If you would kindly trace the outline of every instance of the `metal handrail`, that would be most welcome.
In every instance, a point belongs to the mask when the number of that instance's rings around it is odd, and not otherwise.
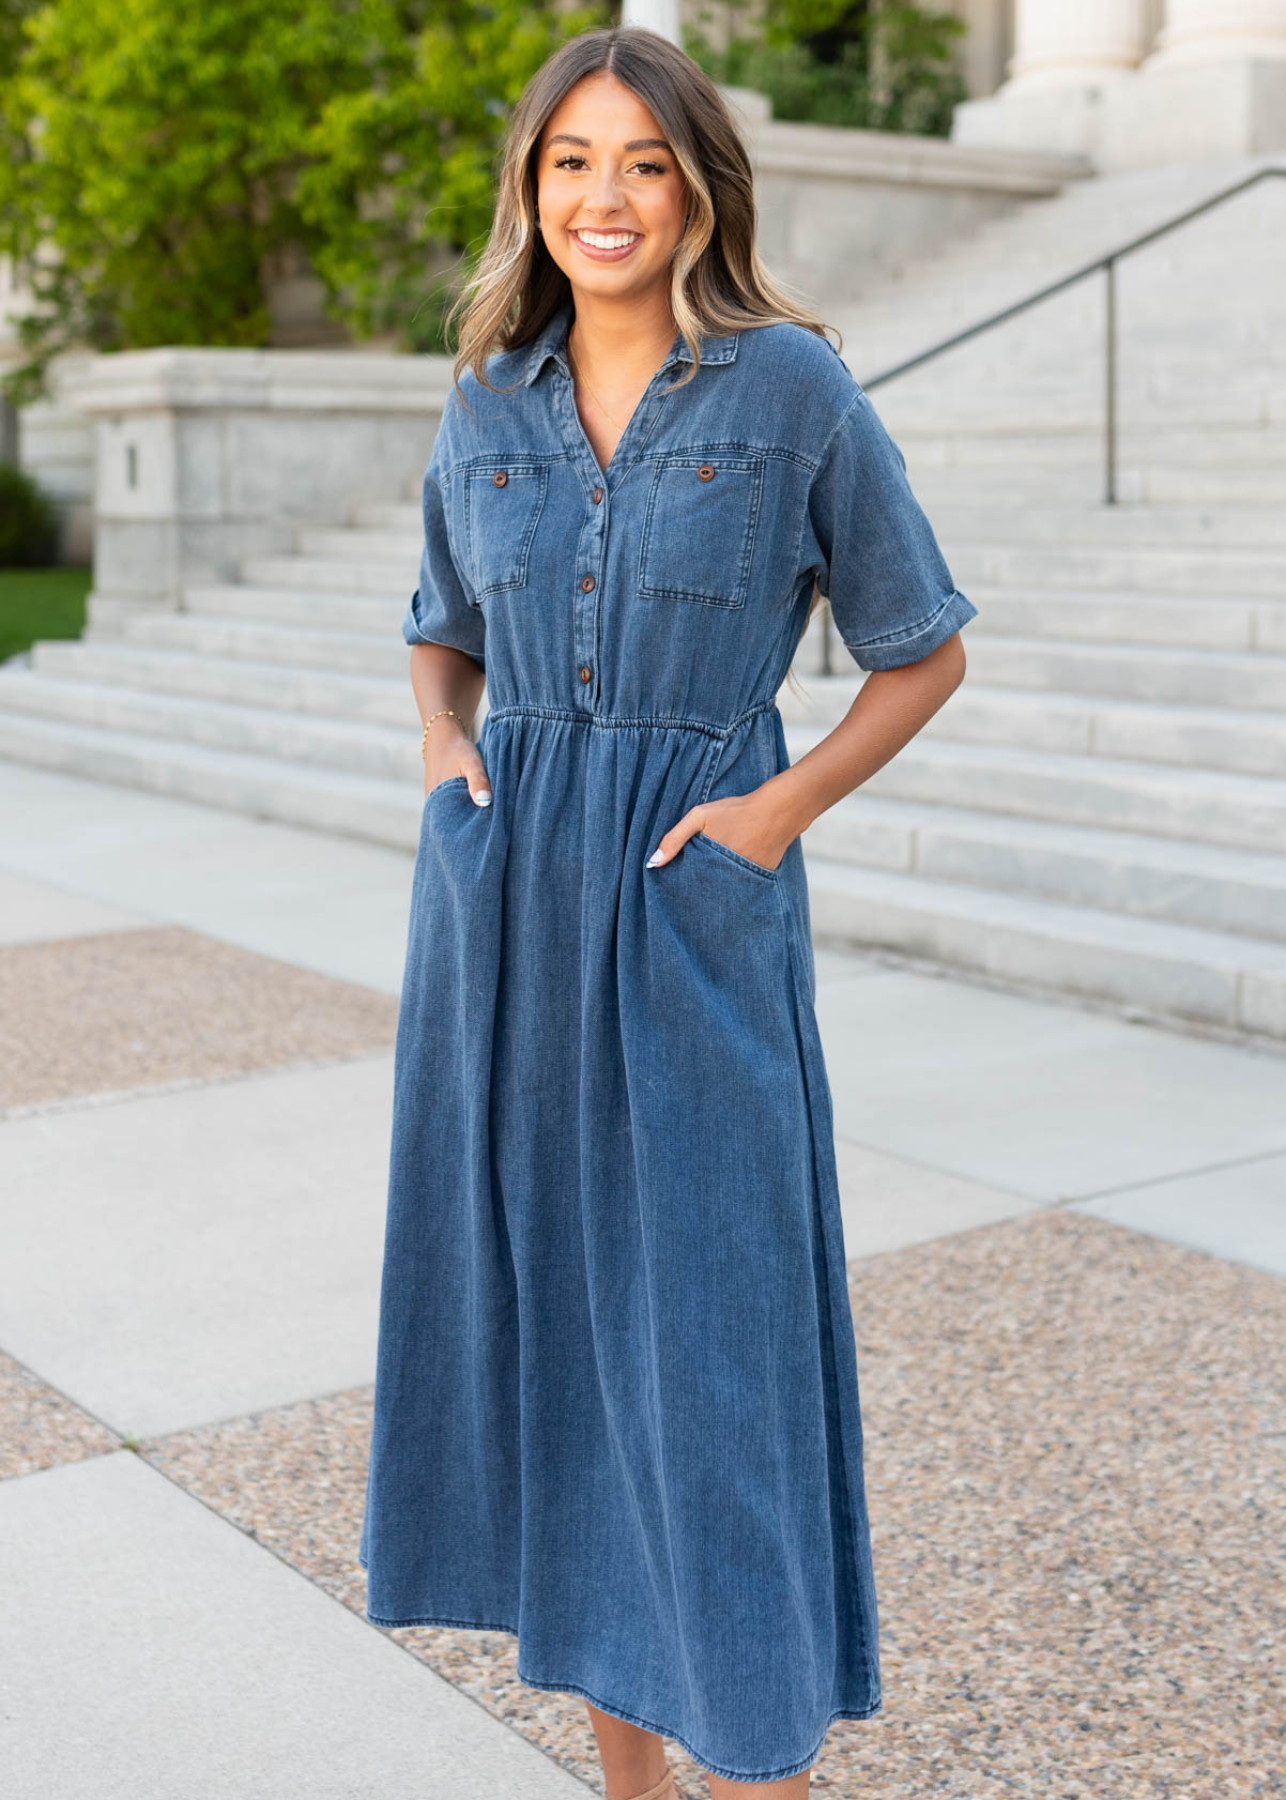
[[[1105,358],[1105,504],[1117,505],[1118,421],[1118,380],[1119,370],[1116,267],[1122,260],[1267,179],[1286,177],[1286,168],[1270,164],[1173,218],[1011,305],[861,383],[868,391],[919,367],[1101,271],[1106,276]]]

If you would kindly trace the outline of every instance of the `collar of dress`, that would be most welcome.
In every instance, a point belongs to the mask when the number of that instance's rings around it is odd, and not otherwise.
[[[523,377],[524,385],[530,386],[540,374],[548,360],[562,352],[573,315],[571,300],[564,300],[550,320],[529,346]],[[730,363],[735,359],[740,333],[732,332],[727,334],[703,335],[701,346],[701,365]],[[677,333],[662,368],[677,360],[689,362],[693,360],[690,348],[681,333]]]

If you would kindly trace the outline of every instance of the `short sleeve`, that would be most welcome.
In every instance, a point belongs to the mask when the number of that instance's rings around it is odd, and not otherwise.
[[[448,536],[444,497],[439,477],[437,443],[425,474],[422,489],[423,544],[417,589],[410,599],[403,620],[403,637],[408,644],[439,643],[461,650],[484,667],[485,616],[480,606],[469,597],[452,556]]]
[[[956,587],[930,525],[909,486],[903,454],[888,434],[865,393],[859,388],[828,441],[824,456],[810,483],[804,533],[803,568],[812,567],[820,590],[828,597],[837,632],[853,659],[865,670],[888,669],[921,660],[976,615],[977,609]]]

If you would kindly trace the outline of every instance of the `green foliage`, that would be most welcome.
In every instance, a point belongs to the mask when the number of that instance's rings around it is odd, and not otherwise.
[[[0,569],[0,661],[26,650],[38,640],[80,638],[86,623],[88,594],[92,586],[93,572],[88,566],[58,565],[47,568]]]
[[[0,462],[0,568],[36,566],[52,562],[56,553],[57,541],[57,517],[52,503],[31,477],[11,463]]]
[[[495,164],[509,110],[531,72],[568,36],[608,18],[602,0],[569,12],[546,0],[208,0],[193,8],[152,0],[0,0],[0,252],[14,257],[38,304],[19,327],[28,360],[3,385],[19,404],[42,392],[48,360],[69,344],[108,350],[163,344],[260,346],[272,340],[266,281],[304,257],[323,280],[327,313],[359,336],[385,330],[422,342],[441,334],[438,283],[485,232],[490,218]]]
[[[371,78],[326,106],[307,143],[307,161],[296,190],[302,215],[310,230],[315,268],[332,291],[345,297],[344,321],[362,334],[397,329],[413,349],[443,348],[443,316],[462,275],[482,251],[494,207],[494,176],[508,115],[531,74],[569,37],[609,22],[608,7],[597,0],[573,9],[518,0],[418,5],[416,29],[407,30],[407,9],[369,0],[380,16]]]
[[[954,60],[955,44],[967,27],[953,15],[891,0],[767,0],[757,25],[746,25],[747,0],[726,0],[700,14],[701,23],[686,35],[685,48],[717,81],[749,87],[770,96],[775,118],[881,130],[946,136],[955,107],[966,95],[966,87]],[[725,25],[727,47],[718,49],[705,28],[718,18]]]

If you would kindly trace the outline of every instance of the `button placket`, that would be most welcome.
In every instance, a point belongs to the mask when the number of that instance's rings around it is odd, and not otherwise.
[[[607,545],[611,496],[638,458],[658,418],[666,397],[656,390],[672,379],[671,359],[657,371],[630,418],[605,472],[600,468],[576,409],[572,379],[563,349],[556,354],[557,374],[552,390],[565,441],[584,482],[587,501],[586,514],[577,545],[577,561],[569,577],[574,581],[574,704],[586,711],[595,711],[601,691],[598,675],[599,602]]]

